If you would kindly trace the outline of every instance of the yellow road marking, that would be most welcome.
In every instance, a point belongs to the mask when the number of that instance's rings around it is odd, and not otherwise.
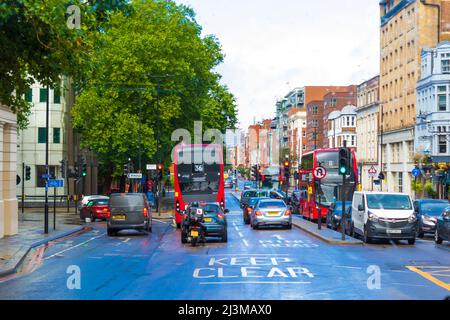
[[[406,266],[409,270],[417,273],[428,280],[441,287],[449,291],[450,291],[450,283],[446,283],[436,278],[429,273],[421,270],[420,268],[424,268],[422,269],[429,268],[446,269],[449,267],[428,267],[430,266],[424,267]],[[444,270],[438,270],[441,272]]]

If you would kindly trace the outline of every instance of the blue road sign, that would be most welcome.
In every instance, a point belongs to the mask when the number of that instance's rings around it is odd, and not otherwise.
[[[421,171],[421,170],[417,168],[416,168],[412,170],[412,174],[416,179],[419,175],[420,177]]]
[[[60,188],[64,187],[64,180],[48,180],[48,184],[47,186],[51,188],[51,187],[56,188]]]

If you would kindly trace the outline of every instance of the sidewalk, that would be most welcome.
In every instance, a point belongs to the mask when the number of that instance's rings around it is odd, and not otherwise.
[[[72,234],[86,230],[83,222],[79,218],[79,214],[57,212],[56,217],[56,230],[53,230],[53,211],[49,209],[49,233],[44,235],[44,211],[41,209],[27,209],[23,217],[19,212],[19,232],[17,235],[9,236],[0,239],[0,276],[3,276],[14,273],[30,250],[43,244],[45,244],[56,239],[65,237]]]

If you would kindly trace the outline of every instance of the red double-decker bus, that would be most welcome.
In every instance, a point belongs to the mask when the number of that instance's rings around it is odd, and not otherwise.
[[[300,214],[304,217],[311,220],[318,220],[318,214],[317,205],[320,199],[321,209],[321,217],[325,219],[329,207],[333,202],[342,201],[342,189],[343,177],[338,173],[339,165],[339,149],[318,149],[302,156],[299,174],[300,202]],[[358,183],[358,171],[355,153],[352,149],[351,156],[353,170],[350,175],[346,177],[347,185],[344,201],[352,201],[353,194]],[[325,168],[327,171],[326,177],[318,181],[313,174],[313,169],[319,165]]]
[[[174,194],[175,218],[177,226],[180,227],[182,220],[182,216],[181,211],[185,210],[186,206],[190,203],[195,202],[217,202],[225,209],[224,169],[222,145],[216,144],[179,144],[174,149],[173,159],[174,169]]]

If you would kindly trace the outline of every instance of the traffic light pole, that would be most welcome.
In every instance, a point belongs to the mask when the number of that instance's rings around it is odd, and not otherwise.
[[[25,183],[25,163],[23,163],[22,166],[22,190],[21,207],[22,217],[23,219],[24,211],[24,205],[25,189],[24,185]]]
[[[344,242],[346,238],[345,231],[346,220],[345,203],[345,197],[346,179],[346,175],[344,172],[343,177],[343,181],[341,193],[342,207],[341,227],[341,237]],[[347,142],[345,139],[343,142],[343,147],[346,148],[347,148]],[[348,165],[352,164],[350,163],[351,159],[348,159]],[[350,155],[349,151],[347,154]]]
[[[45,158],[45,169],[46,173],[45,184],[45,195],[44,218],[44,233],[47,234],[49,233],[49,219],[48,194],[48,190],[49,168],[49,115],[49,98],[50,92],[49,87],[47,84],[46,93],[47,91],[46,112],[46,135]]]

